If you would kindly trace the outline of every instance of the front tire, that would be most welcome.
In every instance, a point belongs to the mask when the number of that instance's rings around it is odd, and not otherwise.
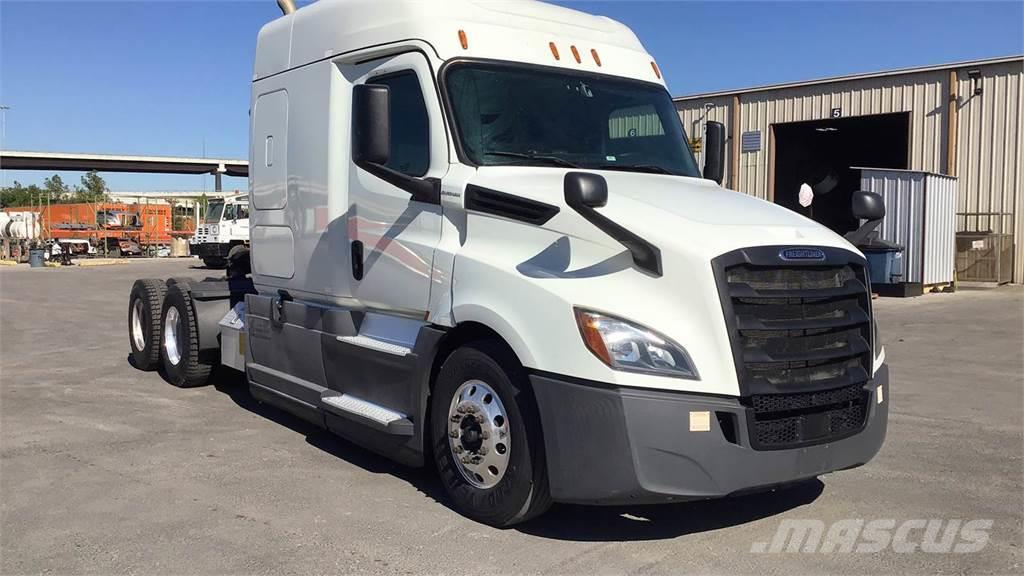
[[[193,306],[187,284],[172,284],[167,290],[162,309],[163,326],[160,350],[162,363],[162,372],[165,379],[174,386],[185,388],[201,386],[206,384],[213,366],[212,362],[201,356],[199,348],[199,333]]]
[[[227,260],[225,258],[217,257],[203,257],[202,260],[206,268],[213,269],[222,269],[226,268],[227,264]]]
[[[153,279],[140,279],[135,282],[130,292],[128,316],[128,327],[131,352],[131,363],[138,369],[148,371],[157,369],[160,364],[160,355],[162,320],[162,307],[166,289],[164,282]]]
[[[449,496],[461,512],[472,519],[497,527],[511,526],[543,513],[551,504],[539,417],[525,372],[511,352],[503,344],[493,341],[468,343],[454,352],[444,361],[437,378],[431,408],[431,427],[434,457],[442,481]]]

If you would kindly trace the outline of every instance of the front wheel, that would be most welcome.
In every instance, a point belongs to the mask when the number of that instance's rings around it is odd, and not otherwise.
[[[497,342],[486,341],[467,344],[453,352],[445,361],[437,377],[431,411],[431,426],[434,458],[447,493],[461,512],[477,521],[500,527],[516,524],[543,513],[551,504],[539,418],[525,373],[512,353]]]

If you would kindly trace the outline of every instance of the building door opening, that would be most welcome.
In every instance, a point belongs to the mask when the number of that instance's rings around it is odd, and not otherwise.
[[[812,218],[840,234],[856,229],[859,223],[851,214],[850,205],[852,193],[860,188],[860,173],[852,167],[904,169],[908,167],[910,113],[887,114],[778,124],[773,125],[775,144],[775,163],[774,202]],[[813,191],[813,199],[810,206],[804,208],[799,201],[800,188],[806,182]]]

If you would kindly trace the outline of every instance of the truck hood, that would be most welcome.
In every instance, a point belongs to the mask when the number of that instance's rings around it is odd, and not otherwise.
[[[689,256],[709,260],[720,254],[744,247],[764,245],[809,245],[838,247],[856,252],[856,248],[827,228],[793,211],[749,195],[728,190],[711,181],[696,178],[616,171],[586,170],[603,176],[607,180],[609,193],[607,206],[598,209],[601,213],[654,244],[663,252],[685,253]],[[563,176],[572,170],[557,168],[511,167],[481,167],[470,181],[476,185],[558,206],[561,212],[545,226],[571,236],[613,246],[615,242],[587,222],[564,203]]]

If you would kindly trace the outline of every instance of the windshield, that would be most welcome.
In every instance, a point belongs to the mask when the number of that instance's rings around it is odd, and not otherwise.
[[[212,201],[209,202],[205,219],[205,223],[211,224],[212,223],[218,223],[221,219],[224,208],[224,201]]]
[[[667,91],[658,85],[623,78],[598,76],[547,68],[475,63],[458,65],[446,74],[446,85],[462,147],[469,159],[477,165],[514,165],[559,166],[660,173],[699,177],[696,163],[688,147],[681,123]]]

